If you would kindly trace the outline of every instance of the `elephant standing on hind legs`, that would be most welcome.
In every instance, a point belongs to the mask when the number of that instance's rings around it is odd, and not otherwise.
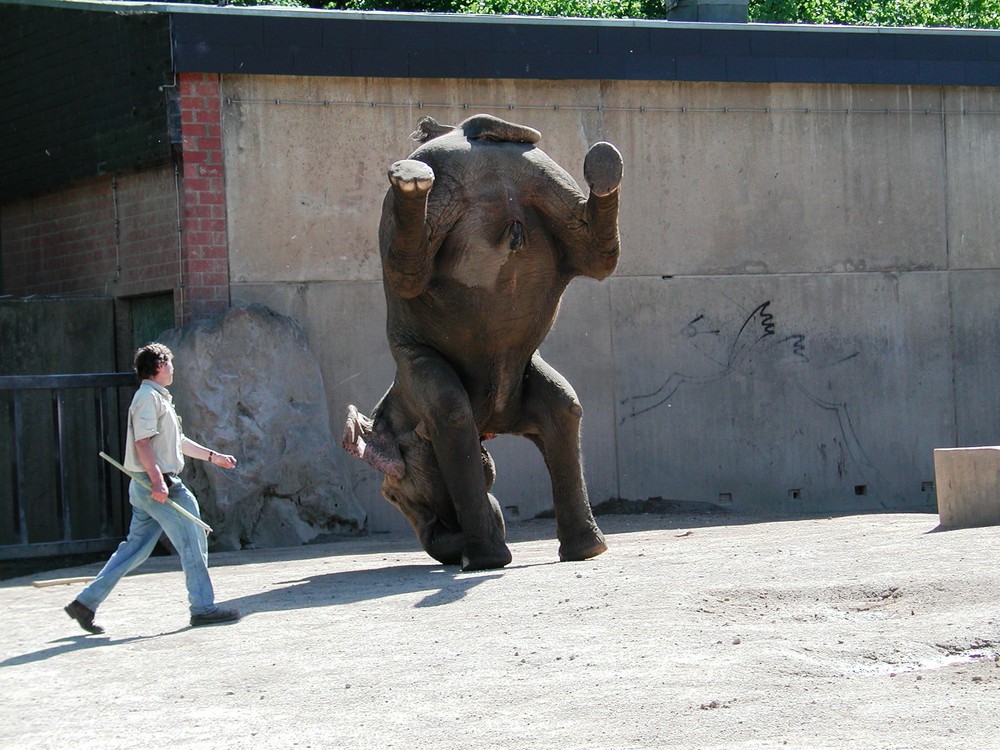
[[[590,195],[585,197],[571,176],[535,145],[541,136],[535,129],[478,114],[451,128],[424,117],[412,137],[423,143],[409,157],[391,165],[379,233],[387,311],[387,336],[397,368],[396,379],[368,418],[350,405],[343,443],[345,449],[384,472],[383,495],[406,516],[427,554],[444,564],[460,564],[464,570],[500,568],[511,562],[500,505],[490,492],[495,476],[494,464],[482,441],[496,434],[524,435],[539,448],[550,473],[561,560],[584,560],[608,548],[592,514],[583,477],[580,446],[581,404],[569,383],[539,355],[538,348],[554,322],[564,288],[578,275],[602,280],[614,271],[619,257],[618,209],[623,164],[615,146],[601,141],[590,148],[583,164]]]

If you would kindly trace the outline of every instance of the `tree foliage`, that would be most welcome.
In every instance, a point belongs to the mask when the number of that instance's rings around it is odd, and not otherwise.
[[[430,12],[443,12],[510,15],[594,18],[664,18],[663,0],[398,0],[394,1],[374,0],[340,0],[324,5],[330,9],[357,10],[388,10]]]
[[[748,15],[750,21],[787,23],[837,24],[863,26],[907,26],[1000,29],[1000,0],[749,0]],[[674,0],[593,0],[228,0],[233,5],[267,5],[313,7],[339,10],[465,13],[560,17],[664,19],[665,5],[674,6]]]
[[[1000,0],[749,0],[749,19],[754,21],[857,25],[862,26],[893,26],[950,27],[995,29],[1000,28]]]

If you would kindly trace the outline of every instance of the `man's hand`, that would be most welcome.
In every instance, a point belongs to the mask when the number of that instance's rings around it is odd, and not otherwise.
[[[161,503],[165,503],[168,498],[168,489],[166,484],[161,475],[160,481],[152,483],[152,488],[151,495],[154,500]]]
[[[156,502],[165,503],[168,498],[168,488],[162,472],[156,462],[155,455],[151,443],[151,438],[144,438],[135,441],[136,452],[140,461],[149,477],[151,486],[151,495]]]
[[[227,469],[232,469],[236,467],[237,463],[237,459],[233,455],[227,454],[214,453],[210,458],[211,463],[216,466]]]

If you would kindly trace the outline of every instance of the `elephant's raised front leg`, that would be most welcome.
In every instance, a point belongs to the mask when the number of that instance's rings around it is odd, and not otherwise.
[[[524,390],[522,414],[518,431],[534,442],[540,449],[551,478],[560,559],[564,561],[589,559],[606,551],[608,545],[593,516],[583,476],[580,443],[580,427],[582,408],[570,384],[536,352],[529,366]]]

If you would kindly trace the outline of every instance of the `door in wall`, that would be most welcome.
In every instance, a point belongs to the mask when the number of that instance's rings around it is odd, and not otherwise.
[[[175,327],[174,298],[173,292],[159,294],[129,299],[129,307],[131,327],[131,350],[133,354],[138,348],[156,340],[162,332]]]

